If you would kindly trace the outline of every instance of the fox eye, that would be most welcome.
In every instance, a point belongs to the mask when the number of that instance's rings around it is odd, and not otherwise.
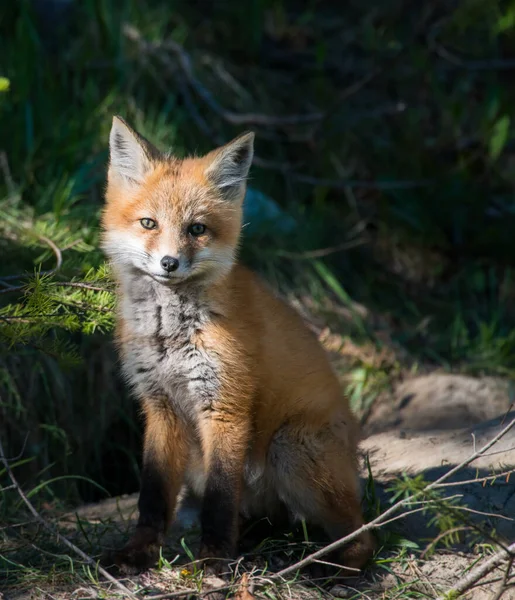
[[[158,226],[155,220],[148,218],[143,218],[139,221],[143,227],[144,228],[149,230],[154,229]]]
[[[202,235],[206,230],[206,226],[200,223],[192,223],[188,228],[188,233],[196,237]]]

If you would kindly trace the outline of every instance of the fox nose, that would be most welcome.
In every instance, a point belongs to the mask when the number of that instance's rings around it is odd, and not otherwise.
[[[169,256],[164,256],[161,260],[160,262],[163,269],[167,271],[169,273],[175,271],[179,266],[179,260],[176,258]]]

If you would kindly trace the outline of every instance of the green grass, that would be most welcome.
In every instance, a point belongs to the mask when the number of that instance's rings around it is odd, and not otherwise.
[[[515,6],[513,2],[470,0],[454,4],[409,6],[397,0],[372,5],[351,3],[338,10],[330,3],[253,0],[247,4],[227,2],[215,8],[196,1],[85,0],[74,4],[67,23],[51,31],[38,18],[30,1],[3,2],[0,12],[0,291],[24,285],[22,290],[0,294],[0,435],[11,456],[23,451],[24,462],[15,468],[30,490],[46,481],[36,497],[42,502],[66,505],[96,498],[138,489],[140,430],[135,407],[118,376],[118,365],[110,340],[113,298],[97,239],[112,114],[121,114],[152,140],[178,153],[203,152],[249,128],[257,130],[257,156],[250,185],[275,199],[297,227],[284,233],[280,222],[248,230],[241,256],[305,312],[319,330],[329,327],[328,347],[334,352],[355,411],[365,416],[374,400],[401,374],[420,365],[481,375],[515,376],[515,307],[513,165]],[[322,113],[318,121],[278,125],[233,124],[224,111],[235,114],[298,115]],[[205,93],[190,85],[173,52],[162,45],[167,38],[182,44],[191,58],[194,74]],[[0,520],[11,518],[18,501],[13,491],[0,492]],[[134,27],[153,48],[144,50],[125,34],[125,24]],[[345,251],[309,254],[357,239],[360,244]],[[55,285],[70,281],[106,288],[104,292]],[[63,266],[55,274],[56,257],[46,238],[62,249]]]

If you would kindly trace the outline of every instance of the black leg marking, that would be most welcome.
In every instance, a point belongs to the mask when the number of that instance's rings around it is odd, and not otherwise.
[[[154,465],[150,459],[146,459],[143,469],[141,489],[138,503],[139,513],[138,527],[149,527],[156,530],[159,533],[164,533],[166,528],[168,507],[168,498],[165,477],[161,471]]]
[[[207,485],[204,496],[201,516],[202,534],[201,552],[204,558],[229,557],[234,550],[238,515],[237,494],[238,483],[234,476],[224,467],[221,461],[215,460],[210,470]]]

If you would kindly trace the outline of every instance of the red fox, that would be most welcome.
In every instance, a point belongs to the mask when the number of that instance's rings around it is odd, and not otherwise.
[[[337,539],[362,526],[356,456],[358,428],[324,350],[296,312],[235,259],[242,226],[242,205],[253,154],[254,133],[247,133],[202,157],[180,159],[162,153],[117,116],[112,123],[106,203],[102,218],[103,246],[118,284],[119,302],[116,337],[125,376],[141,403],[146,422],[138,524],[132,539],[115,556],[116,563],[124,569],[147,568],[155,562],[166,531],[175,514],[179,492],[185,486],[202,499],[200,559],[216,572],[236,551],[239,515],[270,516],[285,506],[291,516],[322,526],[331,539]],[[374,551],[373,539],[367,531],[345,548],[339,557],[347,567],[361,568]]]

